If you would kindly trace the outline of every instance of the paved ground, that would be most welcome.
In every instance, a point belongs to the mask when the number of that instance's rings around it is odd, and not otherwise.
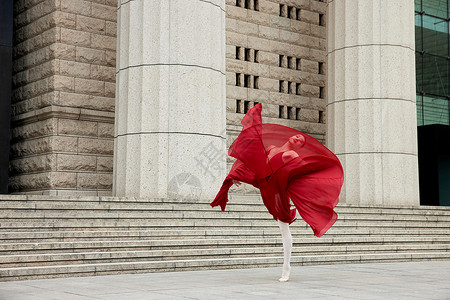
[[[420,262],[332,265],[293,267],[290,282],[282,283],[277,281],[281,268],[222,270],[141,274],[72,278],[4,282],[0,282],[0,300],[30,299],[60,299],[64,300],[81,299],[223,299],[390,299],[450,299],[450,261],[427,262]]]

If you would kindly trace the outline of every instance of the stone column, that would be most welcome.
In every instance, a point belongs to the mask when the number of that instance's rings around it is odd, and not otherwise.
[[[328,120],[327,145],[337,154],[344,167],[345,179],[340,201],[353,204],[419,205],[415,79],[414,0],[329,0],[328,7]]]
[[[220,186],[225,174],[226,151],[225,112],[225,0],[174,0],[158,1],[136,0],[120,0],[118,11],[118,49],[114,165],[113,194],[117,196],[204,199],[212,200]]]

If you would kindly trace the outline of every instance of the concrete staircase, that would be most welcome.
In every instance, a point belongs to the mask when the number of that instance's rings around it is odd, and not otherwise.
[[[207,202],[201,203],[184,200],[138,199],[103,197],[76,197],[20,196],[0,196],[0,281],[23,279],[147,272],[231,268],[282,266],[282,250],[281,237],[276,223],[267,212],[258,195],[233,195],[225,213],[220,212],[218,208],[211,208]],[[300,219],[291,226],[294,243],[292,265],[376,262],[450,259],[450,207],[355,207],[347,205],[338,205],[339,219],[331,230],[321,238],[314,237],[311,229]]]

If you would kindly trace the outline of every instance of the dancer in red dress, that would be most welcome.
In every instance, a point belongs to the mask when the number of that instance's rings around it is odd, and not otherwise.
[[[283,237],[284,258],[283,271],[280,281],[288,281],[290,272],[290,258],[292,246],[292,238],[288,227],[299,215],[308,223],[317,237],[321,236],[336,222],[337,214],[334,209],[338,202],[338,198],[343,181],[343,169],[337,157],[317,140],[306,134],[291,128],[274,124],[262,124],[261,114],[262,104],[257,104],[247,112],[242,121],[243,128],[240,134],[229,148],[228,154],[237,159],[224,181],[222,186],[211,206],[220,206],[223,212],[228,201],[228,190],[234,183],[238,185],[242,182],[253,185],[260,190],[264,204],[269,212],[278,223]],[[295,207],[291,209],[291,200]]]

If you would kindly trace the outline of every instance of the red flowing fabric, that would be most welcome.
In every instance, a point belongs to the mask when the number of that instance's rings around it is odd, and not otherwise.
[[[274,219],[289,223],[295,222],[296,209],[302,218],[310,225],[314,233],[319,238],[336,222],[337,214],[334,209],[338,202],[338,198],[343,182],[343,170],[339,160],[332,152],[311,136],[291,128],[274,124],[262,124],[261,114],[262,104],[257,104],[247,112],[242,121],[243,128],[240,134],[229,148],[228,154],[237,159],[224,181],[222,186],[211,206],[220,206],[223,212],[228,201],[228,191],[234,180],[247,183],[259,188],[264,204]],[[296,208],[291,208],[291,199]]]

